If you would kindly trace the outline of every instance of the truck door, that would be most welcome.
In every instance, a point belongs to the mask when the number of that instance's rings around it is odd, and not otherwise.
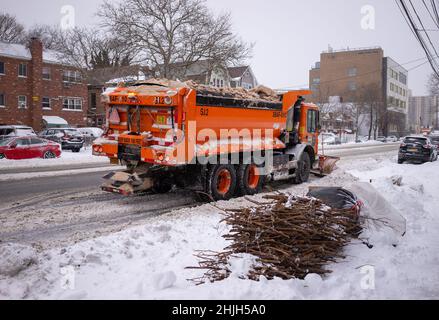
[[[318,134],[319,120],[319,114],[318,110],[312,109],[308,109],[307,112],[307,134],[306,132],[307,139],[307,143],[313,146],[314,150],[318,150]]]

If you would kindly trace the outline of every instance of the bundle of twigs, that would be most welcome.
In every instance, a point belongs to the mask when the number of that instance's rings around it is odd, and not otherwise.
[[[228,261],[237,254],[250,254],[256,257],[256,263],[247,274],[248,278],[257,281],[262,276],[271,279],[278,277],[284,279],[298,278],[303,279],[309,272],[324,275],[331,272],[324,267],[329,262],[334,262],[343,257],[343,247],[354,237],[358,236],[361,231],[359,224],[358,212],[354,210],[344,210],[329,208],[317,199],[291,196],[281,194],[264,197],[271,201],[267,203],[259,203],[257,207],[225,211],[225,217],[223,221],[231,226],[230,232],[223,237],[233,243],[221,253],[207,251],[199,252],[196,256],[200,259],[199,266],[190,268],[208,270],[201,278],[190,279],[197,284],[222,280],[228,277],[231,273]]]

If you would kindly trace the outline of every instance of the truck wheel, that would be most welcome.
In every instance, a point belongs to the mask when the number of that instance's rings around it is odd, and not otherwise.
[[[5,155],[4,154],[0,154],[0,159],[4,159],[5,157]]]
[[[404,162],[404,160],[400,159],[398,159],[398,164],[403,164]]]
[[[237,182],[235,166],[231,165],[214,165],[210,170],[208,174],[207,193],[210,194],[215,201],[224,200],[229,200],[234,196]]]
[[[264,177],[260,175],[260,169],[257,165],[253,164],[247,165],[240,165],[237,171],[237,194],[242,196],[245,195],[254,195],[261,192],[263,184]]]
[[[296,170],[296,174],[294,178],[294,182],[295,184],[299,184],[307,182],[309,179],[311,167],[311,162],[309,154],[307,152],[303,152],[298,162],[298,166]]]

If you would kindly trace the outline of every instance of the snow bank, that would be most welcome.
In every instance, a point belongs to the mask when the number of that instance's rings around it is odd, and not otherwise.
[[[0,275],[4,276],[8,276],[12,277],[18,275],[22,271],[29,267],[32,264],[36,262],[36,251],[32,247],[16,244],[8,243],[0,246]]]
[[[38,159],[12,160],[4,159],[0,160],[0,174],[3,169],[26,168],[39,168],[57,166],[63,166],[83,164],[102,164],[109,163],[108,158],[104,157],[93,156],[91,148],[83,149],[78,153],[74,153],[70,151],[66,150],[63,151],[60,158],[52,159]]]
[[[439,299],[439,274],[436,269],[439,264],[439,218],[437,209],[439,205],[439,162],[422,165],[397,165],[393,159],[367,160],[343,164],[345,169],[351,169],[349,174],[341,170],[322,180],[315,180],[312,184],[347,187],[356,179],[370,184],[401,215],[406,219],[406,233],[395,246],[393,241],[376,241],[369,247],[356,240],[345,248],[346,259],[327,266],[334,272],[324,278],[311,274],[302,280],[263,279],[259,282],[241,280],[239,276],[254,263],[253,256],[245,256],[240,260],[232,261],[233,274],[224,281],[197,286],[186,280],[202,276],[203,270],[185,269],[190,266],[196,266],[198,262],[194,254],[196,250],[209,250],[220,251],[229,244],[221,237],[229,230],[222,222],[221,208],[236,208],[251,204],[244,199],[203,205],[193,209],[188,208],[152,219],[148,224],[66,247],[44,251],[37,255],[38,264],[33,264],[15,276],[0,275],[0,298],[57,299],[272,299]],[[299,195],[306,195],[309,184],[284,189]],[[401,185],[394,184],[391,178],[396,175],[403,176]],[[371,236],[387,236],[383,230],[371,230]],[[260,194],[253,199],[263,201]]]

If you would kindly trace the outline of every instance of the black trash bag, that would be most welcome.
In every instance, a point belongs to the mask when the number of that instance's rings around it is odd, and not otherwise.
[[[307,196],[315,198],[321,200],[325,204],[330,207],[334,209],[350,209],[359,210],[361,206],[361,203],[356,196],[351,192],[345,189],[338,187],[315,187],[311,188]]]

